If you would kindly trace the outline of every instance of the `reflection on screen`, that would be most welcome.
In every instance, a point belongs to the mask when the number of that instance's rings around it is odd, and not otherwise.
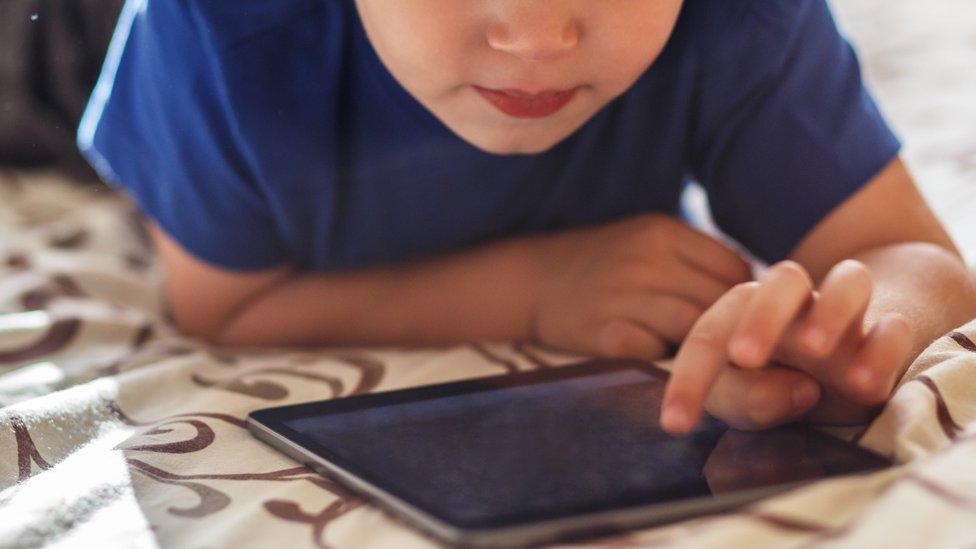
[[[777,438],[776,430],[759,435],[726,432],[726,427],[715,420],[706,421],[701,429],[686,437],[669,437],[657,427],[664,382],[637,368],[595,375],[341,413],[293,420],[285,424],[357,467],[357,471],[402,498],[460,526],[477,527],[518,520],[531,520],[709,494],[714,490],[727,490],[822,476],[831,453],[811,451],[802,432],[789,431],[790,438]]]

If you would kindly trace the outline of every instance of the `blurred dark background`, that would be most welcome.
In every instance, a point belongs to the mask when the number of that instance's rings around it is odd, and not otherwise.
[[[96,180],[95,175],[78,153],[75,144],[75,131],[101,67],[123,0],[0,0],[0,165],[26,169],[41,168],[58,170],[80,180]]]

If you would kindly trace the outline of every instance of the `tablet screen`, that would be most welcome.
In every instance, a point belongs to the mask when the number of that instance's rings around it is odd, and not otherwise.
[[[786,483],[878,467],[882,460],[846,444],[799,426],[756,433],[731,432],[717,420],[707,418],[693,434],[673,438],[659,429],[658,417],[664,382],[651,368],[628,367],[510,386],[484,387],[453,394],[449,391],[406,398],[289,417],[281,423],[368,481],[448,522],[467,528],[485,528]],[[381,394],[364,397],[379,399]]]

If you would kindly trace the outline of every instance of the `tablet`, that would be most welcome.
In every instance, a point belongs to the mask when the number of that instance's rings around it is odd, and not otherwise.
[[[452,545],[479,546],[529,545],[652,525],[725,510],[812,480],[871,471],[890,465],[885,458],[798,424],[760,432],[735,432],[714,418],[705,418],[696,432],[675,438],[659,429],[659,412],[667,373],[640,361],[598,360],[571,366],[260,410],[248,415],[248,427],[254,435],[417,528]]]

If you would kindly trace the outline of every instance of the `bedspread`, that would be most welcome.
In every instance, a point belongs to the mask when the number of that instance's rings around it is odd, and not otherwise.
[[[244,429],[245,414],[256,408],[491,374],[555,367],[577,359],[526,345],[477,344],[437,349],[216,350],[176,334],[168,323],[158,295],[160,276],[130,203],[107,191],[36,178],[26,183],[7,176],[0,186],[0,367],[0,546],[107,544],[115,546],[277,546],[396,547],[427,546],[432,543],[254,438]],[[859,441],[905,465],[874,475],[818,483],[740,511],[593,543],[598,545],[741,546],[772,542],[789,545],[960,546],[976,544],[976,321],[940,338],[917,360],[885,410]]]

